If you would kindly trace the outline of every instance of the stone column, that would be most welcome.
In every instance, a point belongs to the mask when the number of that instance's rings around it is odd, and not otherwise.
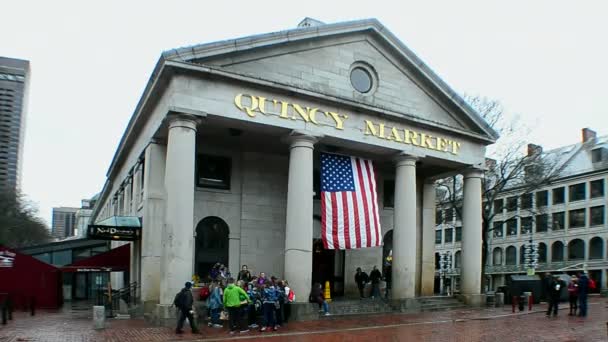
[[[426,180],[423,185],[423,193],[422,197],[423,202],[422,235],[422,253],[421,276],[421,296],[432,296],[434,292],[435,264],[435,241],[434,243],[435,232],[436,197],[434,180]]]
[[[601,283],[597,285],[600,285],[600,289],[603,291],[607,290],[608,288],[608,278],[607,280],[608,274],[608,270],[604,269],[602,269],[601,272]]]
[[[162,243],[160,305],[171,305],[175,295],[183,286],[185,282],[191,279],[193,272],[194,236],[194,210],[196,134],[198,119],[194,116],[183,114],[169,114],[169,124],[165,177],[166,205],[165,224],[162,236]]]
[[[295,299],[299,302],[307,302],[311,287],[313,227],[313,155],[314,143],[318,140],[314,136],[302,134],[294,134],[289,137],[290,144],[290,152],[288,178],[285,242],[285,277],[297,295]]]
[[[393,248],[392,281],[393,299],[399,299],[414,298],[416,289],[416,277],[418,270],[416,259],[416,247],[418,238],[416,224],[416,158],[410,156],[402,155],[396,159],[396,169],[394,215]]]
[[[144,158],[142,169],[138,171],[137,182],[141,185],[141,177],[144,177],[142,203],[143,207],[142,226],[140,279],[141,283],[141,300],[145,313],[152,312],[160,301],[160,294],[162,242],[163,227],[165,220],[165,209],[166,203],[164,182],[165,178],[166,158],[166,146],[152,141],[145,149]],[[134,198],[139,198],[140,186],[137,187],[138,194]]]
[[[466,303],[472,305],[480,305],[485,304],[483,296],[481,294],[481,285],[482,269],[481,265],[482,251],[482,215],[481,182],[482,174],[481,170],[473,169],[464,173],[463,207],[462,212],[462,240],[461,291]]]

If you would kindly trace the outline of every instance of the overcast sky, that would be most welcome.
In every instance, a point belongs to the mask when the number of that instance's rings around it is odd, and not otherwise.
[[[499,100],[510,115],[519,115],[532,129],[530,140],[547,148],[578,142],[581,127],[590,127],[603,135],[608,134],[608,100],[606,82],[608,78],[608,1],[487,1],[311,1],[79,1],[7,1],[2,3],[0,21],[0,55],[30,60],[32,73],[27,122],[22,190],[39,208],[44,219],[50,222],[52,206],[79,206],[81,199],[90,197],[101,190],[111,158],[154,66],[162,51],[177,47],[293,28],[307,15],[327,23],[374,17],[378,19],[459,93],[476,94]]]

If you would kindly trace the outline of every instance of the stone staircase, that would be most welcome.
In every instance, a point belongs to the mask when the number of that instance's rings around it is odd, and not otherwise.
[[[441,311],[457,309],[466,308],[467,306],[454,297],[442,296],[432,296],[430,297],[419,297],[418,301],[420,304],[420,311],[424,312],[435,311]]]

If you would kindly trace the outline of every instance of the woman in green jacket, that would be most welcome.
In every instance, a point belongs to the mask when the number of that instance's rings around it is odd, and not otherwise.
[[[230,333],[234,334],[240,325],[240,332],[244,333],[249,331],[241,318],[241,305],[247,306],[251,301],[248,295],[241,287],[235,286],[234,282],[234,278],[229,278],[227,281],[227,286],[224,292],[223,300],[224,306],[227,310],[229,314],[229,319]]]

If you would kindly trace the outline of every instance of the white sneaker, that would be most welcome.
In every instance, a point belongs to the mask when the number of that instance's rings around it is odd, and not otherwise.
[[[223,328],[223,325],[219,324],[213,324],[212,327],[215,328]]]
[[[329,316],[332,315],[328,312],[327,312],[323,315],[325,316]]]

